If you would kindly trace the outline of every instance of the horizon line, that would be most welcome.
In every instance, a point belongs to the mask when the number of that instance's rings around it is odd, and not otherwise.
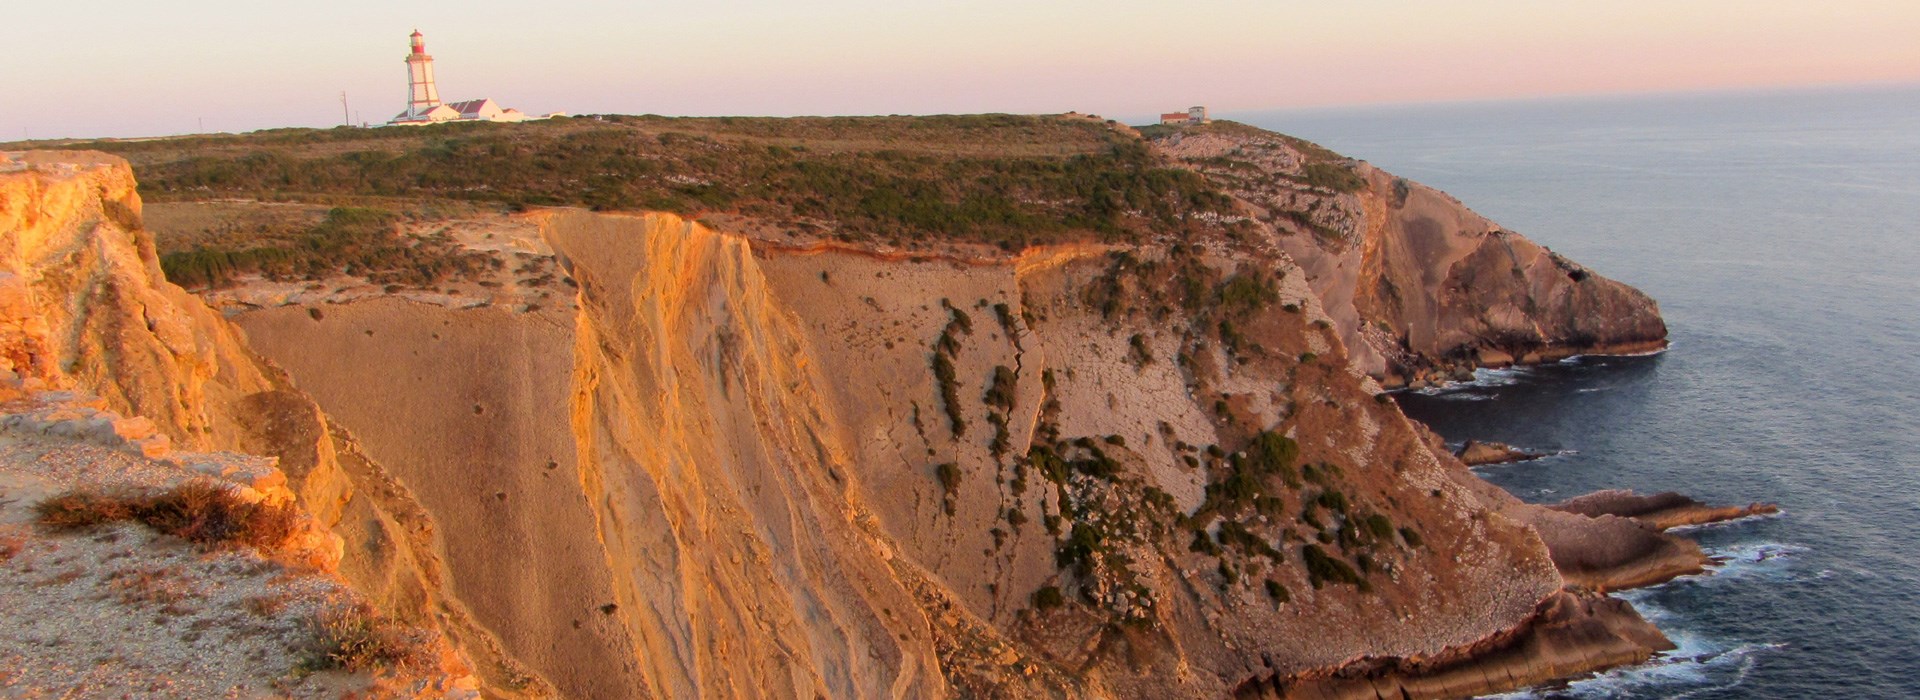
[[[1832,92],[1920,90],[1920,78],[1905,79],[1827,82],[1780,85],[1715,86],[1695,88],[1558,93],[1496,97],[1419,100],[1369,100],[1285,106],[1213,109],[1214,113],[1231,121],[1230,115],[1325,112],[1359,110],[1539,103]],[[1132,126],[1131,117],[1146,119],[1137,125],[1149,125],[1158,113],[1125,114],[1123,118],[1072,109],[1063,111],[1031,112],[967,112],[795,114],[677,114],[600,112],[567,115],[572,118],[599,116],[650,116],[673,119],[749,118],[764,119],[924,117],[999,114],[1034,116],[1080,114],[1108,119]],[[296,125],[266,126],[246,131],[185,132],[122,136],[61,137],[0,142],[0,146],[12,147],[45,144],[148,140],[212,136],[236,136],[283,129],[381,128],[385,124],[353,125]]]

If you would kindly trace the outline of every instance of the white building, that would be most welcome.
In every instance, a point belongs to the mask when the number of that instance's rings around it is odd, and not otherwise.
[[[1183,113],[1165,113],[1161,115],[1160,124],[1204,124],[1210,122],[1206,108],[1202,106],[1195,106]]]
[[[441,103],[435,82],[432,57],[425,52],[423,34],[416,30],[410,36],[410,52],[405,59],[409,73],[410,91],[407,109],[389,121],[388,125],[421,125],[453,121],[478,121],[515,122],[561,115],[557,113],[531,118],[517,109],[503,108],[489,98],[450,103]]]

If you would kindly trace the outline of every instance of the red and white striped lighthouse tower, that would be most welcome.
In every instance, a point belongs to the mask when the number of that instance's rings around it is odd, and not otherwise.
[[[434,78],[432,64],[433,58],[425,52],[423,34],[416,29],[410,36],[411,51],[406,58],[410,79],[410,94],[408,108],[409,114],[422,114],[441,104]]]

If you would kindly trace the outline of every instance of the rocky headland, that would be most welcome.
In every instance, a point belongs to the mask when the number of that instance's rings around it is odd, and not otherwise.
[[[1641,354],[1666,348],[1666,329],[1655,302],[1637,290],[1605,277],[1479,215],[1446,194],[1300,140],[1231,122],[1153,132],[1157,145],[1231,194],[1303,271],[1359,367],[1389,387],[1427,385],[1468,378],[1473,368],[1543,363],[1583,354]]]
[[[1654,583],[1706,564],[1696,545],[1633,518],[1671,507],[1530,506],[1486,483],[1380,392],[1465,366],[1659,347],[1665,334],[1650,300],[1486,223],[1439,194],[1282,137],[1224,124],[1170,135],[1074,116],[970,121],[561,121],[504,131],[434,132],[436,155],[471,147],[472,174],[512,150],[479,146],[504,133],[529,150],[609,143],[660,163],[625,196],[714,199],[736,177],[683,153],[734,153],[798,191],[729,190],[733,209],[706,215],[533,206],[519,213],[414,208],[399,219],[339,208],[288,215],[353,246],[263,253],[213,247],[218,223],[180,231],[199,247],[169,249],[147,228],[128,162],[92,152],[11,154],[0,168],[7,297],[27,309],[0,327],[9,361],[152,423],[174,445],[270,456],[302,511],[341,540],[337,577],[386,617],[438,633],[492,696],[1358,697],[1388,688],[1416,698],[1500,691],[1646,660],[1669,644],[1627,604],[1588,591]],[[235,207],[200,170],[159,145],[131,148],[179,221],[204,221]],[[221,151],[241,169],[276,162],[319,203],[386,176],[323,177],[352,142],[242,162],[246,140]],[[1311,209],[1306,219],[1268,212],[1213,159],[1258,151],[1259,179]],[[1307,223],[1323,211],[1352,213],[1344,255],[1375,271],[1357,292]],[[963,206],[943,220],[884,197],[944,177]],[[1422,216],[1475,225],[1441,229],[1441,247],[1367,256],[1429,239]],[[1482,283],[1479,259],[1508,255],[1513,282]],[[969,217],[992,209],[1033,238],[1007,238]],[[163,263],[202,282],[198,297],[162,279]],[[835,175],[852,171],[889,184],[864,193]],[[885,232],[952,226],[945,239]],[[1026,196],[993,201],[971,185]]]

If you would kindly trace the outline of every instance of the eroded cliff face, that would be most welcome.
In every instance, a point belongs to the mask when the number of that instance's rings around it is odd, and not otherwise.
[[[1656,351],[1666,346],[1666,330],[1655,302],[1636,289],[1604,277],[1478,215],[1445,193],[1345,158],[1309,143],[1237,124],[1223,123],[1175,131],[1155,142],[1165,152],[1239,198],[1247,208],[1250,227],[1282,248],[1306,273],[1360,367],[1390,387],[1456,378],[1475,367],[1550,361],[1578,354],[1629,354]]]
[[[791,250],[716,231],[672,216],[549,211],[531,217],[578,292],[574,304],[545,308],[437,305],[389,299],[250,310],[236,317],[260,351],[288,369],[373,457],[415,488],[445,537],[453,591],[512,655],[569,695],[913,697],[944,694],[1221,695],[1360,658],[1439,658],[1525,628],[1562,586],[1545,545],[1514,517],[1528,507],[1478,483],[1348,367],[1341,343],[1301,274],[1271,248],[1218,242],[1158,249],[1079,246],[973,258],[889,255],[825,246]],[[1540,680],[1574,663],[1518,665]]]
[[[444,582],[432,525],[406,488],[360,454],[351,437],[338,430],[306,395],[293,388],[281,371],[252,354],[240,332],[196,297],[163,280],[140,216],[141,207],[130,168],[119,158],[96,153],[51,151],[0,154],[0,345],[6,366],[30,391],[71,388],[99,396],[108,411],[152,421],[152,428],[132,437],[149,456],[163,456],[171,449],[220,450],[270,457],[306,513],[342,539],[339,575],[385,612],[441,630],[480,665],[483,675],[510,693],[514,685],[534,684],[441,588]]]
[[[234,309],[242,335],[154,273],[123,162],[68,155],[95,175],[76,191],[32,165],[2,175],[18,281],[9,287],[28,311],[0,319],[13,365],[131,402],[167,400],[168,435],[278,456],[298,495],[346,541],[342,574],[389,608],[434,623],[471,657],[493,691],[504,695],[782,697],[1285,695],[1395,690],[1438,696],[1492,691],[1645,658],[1664,641],[1629,609],[1565,589],[1560,563],[1578,555],[1601,582],[1661,540],[1656,530],[1618,530],[1640,544],[1600,552],[1588,517],[1527,506],[1474,477],[1390,402],[1348,356],[1341,308],[1360,309],[1289,261],[1284,236],[1199,236],[1118,247],[1083,245],[1001,254],[891,255],[829,245],[784,248],[669,216],[543,211],[520,219],[506,249],[557,259],[570,302],[498,305],[421,294]]]

